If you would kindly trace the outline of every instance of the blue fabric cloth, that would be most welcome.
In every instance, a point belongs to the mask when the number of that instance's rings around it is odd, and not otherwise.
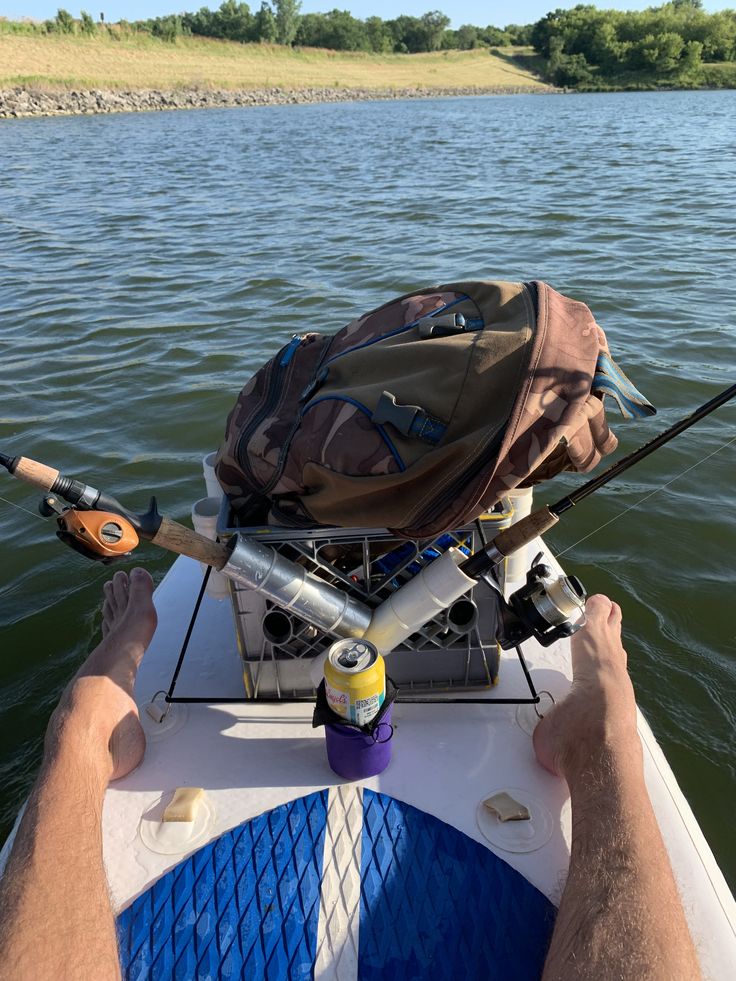
[[[651,416],[656,414],[656,409],[633,384],[623,371],[610,356],[602,353],[598,358],[592,386],[592,390],[603,396],[610,396],[617,404],[623,418],[627,419]]]

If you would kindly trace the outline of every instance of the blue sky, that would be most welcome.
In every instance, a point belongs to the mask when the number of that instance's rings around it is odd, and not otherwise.
[[[400,14],[418,15],[433,9],[441,10],[450,15],[454,28],[468,22],[481,26],[531,23],[557,7],[571,7],[581,0],[511,0],[451,0],[339,0],[302,0],[302,12],[324,11],[336,8],[347,9],[360,19],[375,14],[387,20]],[[79,0],[0,0],[0,15],[15,19],[30,17],[41,19],[53,17],[59,6],[64,6],[76,17],[81,9],[87,9],[96,19],[101,10],[109,22],[121,19],[134,20],[208,6],[213,9],[219,6],[221,0],[85,0],[80,5]],[[601,8],[642,9],[657,4],[652,0],[601,0],[595,5]],[[734,6],[734,1],[705,0],[704,6],[709,12]],[[249,5],[253,11],[260,5],[260,0],[251,0]]]

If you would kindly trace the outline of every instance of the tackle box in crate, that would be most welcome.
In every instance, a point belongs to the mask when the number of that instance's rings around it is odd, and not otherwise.
[[[293,529],[275,526],[238,528],[225,498],[218,523],[218,534],[222,542],[237,533],[267,544],[308,571],[370,607],[376,607],[446,549],[456,546],[470,555],[510,522],[510,511],[500,508],[458,531],[422,541],[398,539],[386,530],[330,528]],[[497,607],[491,586],[481,581],[447,609],[423,626],[386,657],[387,674],[404,690],[419,692],[466,690],[493,685],[497,677],[499,657],[495,640]],[[249,697],[292,697],[314,693],[311,670],[314,659],[338,639],[272,602],[258,592],[231,581],[230,588],[239,647],[244,664],[245,686]]]

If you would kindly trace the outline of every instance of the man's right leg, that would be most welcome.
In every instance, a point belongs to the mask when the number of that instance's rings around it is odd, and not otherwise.
[[[642,750],[636,727],[636,706],[621,639],[621,608],[602,595],[590,597],[586,607],[588,624],[572,638],[573,685],[567,698],[548,713],[534,732],[534,747],[538,759],[547,769],[568,781],[572,804],[572,838],[570,867],[543,975],[545,981],[652,979],[695,981],[701,974],[668,858],[644,782]]]

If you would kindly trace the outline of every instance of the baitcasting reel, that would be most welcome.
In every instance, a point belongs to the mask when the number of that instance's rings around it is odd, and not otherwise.
[[[585,605],[587,594],[580,580],[574,576],[557,575],[551,567],[541,562],[542,553],[538,554],[527,573],[526,584],[505,600],[496,587],[499,602],[498,643],[504,650],[517,646],[533,635],[545,648],[561,638],[569,637],[585,624]]]
[[[46,518],[56,514],[58,529],[56,533],[60,540],[87,558],[110,564],[128,557],[140,542],[133,525],[120,515],[111,512],[90,510],[81,510],[71,507],[64,507],[55,495],[46,495],[39,505],[39,512]]]

